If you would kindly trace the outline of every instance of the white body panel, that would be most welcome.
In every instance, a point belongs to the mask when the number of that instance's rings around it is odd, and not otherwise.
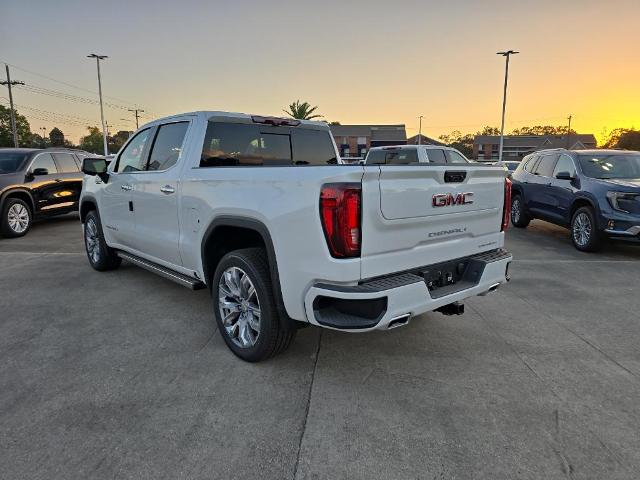
[[[202,255],[203,241],[210,225],[222,216],[259,221],[269,234],[273,247],[284,307],[291,318],[302,321],[314,321],[309,312],[311,297],[317,283],[351,286],[366,278],[384,275],[498,248],[503,245],[503,235],[500,231],[504,171],[497,169],[486,172],[481,169],[469,176],[466,185],[444,186],[447,193],[473,188],[479,193],[475,205],[456,205],[439,215],[430,210],[431,195],[442,186],[439,182],[448,166],[386,167],[353,165],[230,167],[199,168],[200,158],[208,120],[213,117],[247,119],[247,115],[216,112],[197,112],[155,121],[145,127],[181,120],[190,120],[190,124],[178,163],[165,172],[111,173],[107,184],[85,177],[81,201],[88,198],[96,203],[103,223],[106,243],[111,247],[129,252],[184,274],[206,281]],[[331,256],[324,236],[319,213],[319,198],[322,185],[335,182],[362,183],[362,258],[336,259]],[[489,277],[472,289],[457,293],[454,300],[447,297],[430,302],[426,287],[419,291],[417,286],[406,287],[399,297],[396,291],[391,302],[393,312],[406,310],[416,314],[487,290],[491,282],[504,281],[505,273],[503,263],[501,275],[488,268]],[[465,233],[429,238],[429,232],[444,230],[451,227],[467,228]],[[160,188],[169,185],[175,190],[172,194],[161,193]],[[468,165],[451,165],[449,169],[472,170]],[[302,122],[316,128],[329,128],[314,122]],[[131,185],[131,191],[120,190],[123,184]],[[134,212],[129,212],[128,201],[133,202]],[[420,297],[408,302],[412,294]]]

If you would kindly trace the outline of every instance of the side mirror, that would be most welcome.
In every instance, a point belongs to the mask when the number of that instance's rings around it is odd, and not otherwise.
[[[46,168],[36,168],[31,172],[32,176],[39,176],[48,175],[49,173],[48,169]]]
[[[569,172],[563,171],[556,173],[556,179],[563,180],[573,180],[573,177]]]
[[[100,157],[94,157],[92,158],[84,158],[82,162],[82,172],[87,175],[93,176],[97,176],[101,179],[106,183],[108,179],[107,166],[107,159]]]

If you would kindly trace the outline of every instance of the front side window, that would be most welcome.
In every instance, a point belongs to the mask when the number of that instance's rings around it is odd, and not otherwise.
[[[453,163],[455,164],[468,163],[468,161],[462,155],[457,152],[452,150],[448,150],[447,153],[448,158],[448,162],[446,163]]]
[[[188,122],[178,122],[159,126],[151,151],[148,164],[146,169],[151,171],[166,170],[176,164],[180,156],[187,129],[189,124]]]
[[[635,179],[640,178],[640,154],[580,154],[578,157],[583,172],[587,177],[602,179]]]
[[[577,176],[576,175],[575,167],[572,158],[568,155],[562,154],[559,159],[554,169],[553,173],[553,177],[556,177],[557,174],[561,172],[567,172],[573,177]]]
[[[446,163],[446,160],[445,155],[443,150],[435,149],[428,149],[427,151],[427,155],[430,163],[435,163],[442,164]]]
[[[76,173],[80,171],[73,155],[66,153],[53,153],[53,156],[62,173]]]
[[[57,168],[52,157],[50,153],[44,153],[38,155],[35,159],[31,167],[31,172],[37,169],[46,169],[48,174],[53,174],[57,173]]]
[[[558,156],[557,154],[553,154],[549,155],[544,155],[540,161],[535,171],[535,174],[546,177],[551,177],[557,160]]]
[[[144,170],[146,161],[146,155],[145,155],[147,144],[150,134],[150,129],[148,128],[141,131],[129,142],[123,151],[119,156],[115,171],[121,173],[135,172]]]

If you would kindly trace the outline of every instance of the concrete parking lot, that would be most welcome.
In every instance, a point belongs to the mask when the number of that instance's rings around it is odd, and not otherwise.
[[[415,318],[408,326],[387,332],[355,335],[309,328],[301,330],[294,345],[285,354],[261,364],[245,364],[230,354],[215,328],[208,291],[193,292],[130,265],[109,273],[93,272],[84,255],[79,221],[70,216],[38,224],[22,239],[0,239],[0,477],[8,479],[174,479],[181,478],[234,479],[387,479],[639,478],[640,465],[640,248],[615,244],[599,254],[583,254],[573,249],[565,230],[536,221],[525,231],[510,229],[506,246],[515,253],[511,282],[492,296],[472,298],[463,317],[447,317],[434,313]]]

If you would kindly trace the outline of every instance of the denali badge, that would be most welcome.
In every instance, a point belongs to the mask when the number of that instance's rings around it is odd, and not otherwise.
[[[433,195],[432,199],[432,203],[433,207],[441,207],[455,205],[459,205],[472,204],[473,202],[472,198],[473,194],[472,192],[467,192],[463,193],[458,193],[454,195],[451,193],[443,194],[439,194]]]

